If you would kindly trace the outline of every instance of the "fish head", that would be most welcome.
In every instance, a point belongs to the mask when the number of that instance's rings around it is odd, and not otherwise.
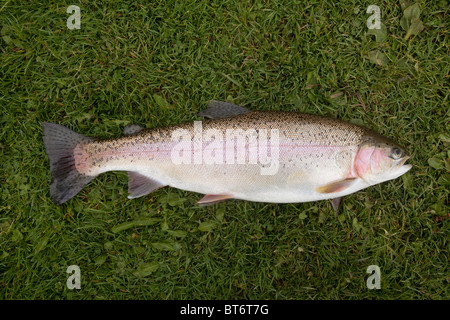
[[[411,165],[405,163],[410,157],[404,149],[391,140],[374,133],[364,137],[363,142],[360,146],[355,158],[354,167],[357,175],[362,179],[371,185],[394,179],[402,175],[411,169]]]

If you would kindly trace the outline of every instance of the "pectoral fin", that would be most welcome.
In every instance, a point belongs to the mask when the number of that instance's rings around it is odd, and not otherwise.
[[[339,209],[340,204],[342,199],[342,197],[340,197],[332,199],[332,206],[335,211],[335,213],[337,213]]]
[[[206,118],[214,119],[218,119],[226,117],[236,116],[250,112],[250,110],[246,108],[230,103],[225,102],[212,100],[208,105],[207,109],[203,110],[197,114]]]
[[[350,187],[357,178],[349,178],[347,179],[341,180],[316,188],[316,192],[321,193],[335,193],[340,192]]]
[[[148,194],[160,188],[166,186],[160,182],[140,174],[136,172],[128,172],[128,176],[129,180],[128,185],[128,191],[129,193],[128,198],[131,199],[143,196]]]
[[[196,203],[200,206],[205,206],[214,204],[225,200],[234,198],[234,196],[230,194],[221,194],[217,195],[206,195]]]

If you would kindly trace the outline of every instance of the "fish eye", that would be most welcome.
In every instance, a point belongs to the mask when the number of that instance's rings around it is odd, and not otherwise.
[[[391,151],[390,157],[395,160],[400,159],[402,156],[403,158],[403,150],[402,150],[398,148],[392,148]]]

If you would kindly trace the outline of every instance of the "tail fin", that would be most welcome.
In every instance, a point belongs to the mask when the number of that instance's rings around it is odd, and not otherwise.
[[[42,123],[43,131],[43,141],[50,163],[50,171],[52,180],[50,187],[50,194],[53,201],[58,204],[62,204],[74,196],[96,176],[89,176],[81,173],[75,168],[74,149],[81,141],[92,141],[92,139],[77,133],[63,126],[57,124],[44,122]]]

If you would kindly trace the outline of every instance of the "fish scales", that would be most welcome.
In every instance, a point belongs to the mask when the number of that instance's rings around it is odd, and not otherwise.
[[[379,165],[371,162],[371,157],[379,159],[397,168],[395,173],[380,180],[386,181],[411,169],[403,164],[407,157],[402,151],[401,162],[391,163],[384,157],[398,147],[394,142],[364,127],[330,118],[293,112],[249,111],[241,107],[238,115],[151,129],[144,129],[136,133],[119,138],[99,141],[84,137],[73,147],[74,167],[83,178],[96,176],[104,172],[122,170],[137,173],[130,181],[140,184],[136,187],[130,183],[129,188],[132,198],[134,189],[139,188],[139,197],[165,185],[209,195],[208,201],[232,198],[254,201],[279,203],[312,201],[336,198],[362,189],[374,184],[372,175]],[[174,154],[185,156],[180,163],[174,160]],[[44,135],[44,141],[49,151],[50,138]],[[185,143],[178,154],[173,152],[180,146],[181,140]],[[207,110],[214,116],[215,109]],[[182,133],[175,139],[174,132]],[[234,111],[232,104],[228,110]]]
[[[353,131],[348,131],[348,126],[325,118],[298,114],[287,112],[280,113],[270,112],[253,112],[242,116],[229,119],[209,120],[203,122],[203,130],[218,129],[225,136],[226,130],[238,128],[244,130],[255,129],[277,129],[280,133],[280,141],[282,153],[279,160],[283,170],[295,169],[294,174],[288,171],[279,173],[275,176],[262,176],[257,173],[258,168],[247,165],[227,165],[219,166],[204,164],[181,164],[174,167],[170,162],[170,151],[173,147],[172,132],[177,129],[186,129],[194,138],[194,127],[192,123],[162,128],[144,130],[134,136],[119,139],[103,142],[91,143],[90,147],[94,147],[98,153],[90,152],[91,157],[103,170],[91,173],[96,174],[112,170],[130,170],[136,168],[159,180],[165,181],[170,180],[169,185],[180,186],[189,190],[205,193],[213,191],[215,193],[231,192],[239,197],[244,192],[257,192],[260,184],[285,185],[281,188],[283,192],[297,181],[292,177],[299,176],[299,170],[309,169],[307,177],[313,177],[317,175],[319,170],[323,170],[323,166],[313,168],[313,150],[302,146],[326,146],[323,152],[330,151],[329,145],[335,145],[334,150],[341,151],[340,146],[349,146],[359,142],[358,138],[359,127],[353,126]],[[335,155],[328,152],[328,157],[332,166],[336,163]],[[302,180],[303,187],[308,188],[308,184],[304,182],[306,177],[304,173]],[[125,162],[130,158],[136,159],[127,166]],[[347,159],[340,161],[350,163],[351,159],[348,152]],[[208,183],[205,183],[205,176],[210,176]],[[116,156],[109,153],[105,156],[106,149]],[[292,153],[284,146],[290,146]],[[316,123],[325,119],[324,124]],[[299,148],[304,148],[303,153],[299,152]],[[164,161],[159,164],[158,160]]]

